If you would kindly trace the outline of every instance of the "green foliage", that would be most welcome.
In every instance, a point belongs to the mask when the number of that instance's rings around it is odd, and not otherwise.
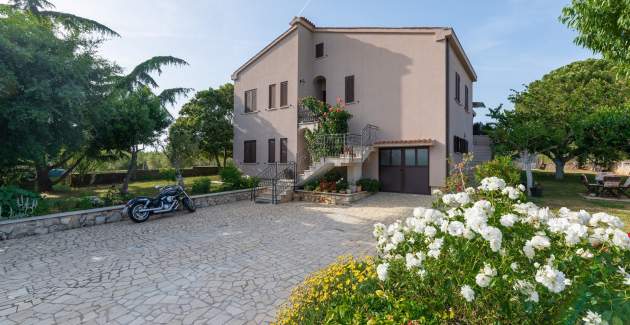
[[[33,211],[26,206],[20,203],[31,203],[34,201],[40,202],[41,198],[38,194],[13,186],[2,186],[0,189],[0,218],[21,217],[33,215]]]
[[[357,181],[356,184],[357,186],[361,186],[362,190],[363,191],[367,191],[371,193],[375,193],[379,192],[381,187],[381,183],[377,180],[373,179],[365,178]]]
[[[241,188],[242,184],[243,178],[241,171],[237,167],[233,165],[228,165],[220,170],[219,175],[223,183],[224,183],[224,187],[232,189],[237,189]]]
[[[314,191],[317,186],[318,188],[319,182],[319,181],[315,179],[313,179],[309,181],[304,185],[304,190],[307,191]]]
[[[336,182],[336,190],[340,192],[344,192],[345,191],[349,188],[349,184],[344,178],[340,179]]]
[[[563,178],[562,169],[566,161],[587,152],[592,148],[584,148],[577,145],[576,139],[581,119],[605,106],[619,106],[628,101],[630,90],[628,80],[617,80],[611,63],[603,60],[588,59],[588,60],[575,62],[550,72],[541,79],[530,83],[523,92],[514,92],[509,99],[516,105],[513,113],[498,113],[493,117],[498,118],[495,132],[491,135],[499,147],[503,146],[508,151],[528,149],[532,152],[540,152],[553,160],[557,167],[557,177]]]
[[[202,194],[209,193],[211,189],[211,179],[206,177],[202,177],[202,178],[195,179],[192,184],[191,191],[195,194]]]
[[[331,156],[335,156],[341,154],[344,146],[343,137],[328,137],[324,140],[325,135],[339,135],[349,133],[348,121],[352,116],[345,108],[344,104],[339,100],[333,107],[313,97],[306,97],[301,100],[300,104],[310,110],[316,116],[318,123],[318,127],[313,131],[307,129],[305,133],[305,138],[310,155],[313,160],[317,160],[322,157]]]
[[[72,189],[69,185],[61,183],[53,185],[53,188],[52,188],[54,192],[63,193],[67,193],[71,191]]]
[[[187,138],[191,138],[192,143],[196,143],[200,151],[215,158],[218,167],[222,166],[218,157],[223,154],[224,160],[224,165],[227,158],[232,149],[233,129],[232,125],[234,88],[233,84],[228,83],[221,86],[217,89],[210,88],[196,93],[194,98],[184,105],[180,112],[180,116],[174,126],[182,133],[182,137]]]
[[[241,187],[244,188],[253,188],[258,186],[260,182],[260,180],[258,177],[252,176],[243,176],[241,180]]]
[[[199,139],[188,119],[184,119],[180,117],[170,126],[168,134],[168,142],[164,151],[171,164],[177,171],[187,165],[191,165],[199,153]]]
[[[160,175],[160,179],[174,181],[176,180],[177,174],[176,170],[172,168],[167,168],[163,169],[160,169],[159,173]]]
[[[128,193],[121,193],[119,189],[112,185],[106,193],[103,200],[105,205],[107,206],[124,204],[134,197],[132,195]]]
[[[616,162],[621,160],[630,154],[630,121],[630,103],[624,106],[610,107],[604,107],[584,117],[580,122],[580,127],[576,131],[576,145],[583,148],[588,148],[587,153],[589,159],[599,166],[609,167]]]
[[[480,183],[482,179],[489,177],[495,176],[503,179],[508,185],[513,186],[519,185],[521,182],[521,171],[513,162],[512,158],[508,156],[496,156],[493,160],[485,162],[475,167],[474,173],[476,182]]]
[[[572,0],[571,5],[564,7],[560,19],[565,24],[579,33],[575,39],[575,43],[602,54],[604,58],[611,60],[618,64],[625,70],[626,74],[630,71],[630,38],[627,33],[630,29],[630,2],[623,0],[608,1],[586,0]]]

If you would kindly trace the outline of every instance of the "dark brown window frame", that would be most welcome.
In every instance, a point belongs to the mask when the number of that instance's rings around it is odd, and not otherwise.
[[[280,138],[280,163],[287,163],[288,161],[288,138]]]
[[[462,138],[457,136],[454,136],[454,152],[457,153],[468,153],[469,151],[468,144],[468,140]]]
[[[317,43],[315,46],[315,58],[319,58],[324,57],[324,53],[325,47],[324,49],[324,44],[322,41],[321,43]]]
[[[244,141],[244,152],[243,163],[255,163],[257,162],[256,157],[256,140],[248,140]],[[253,143],[253,147],[252,149],[252,145]]]
[[[283,107],[288,106],[288,81],[284,81],[280,83],[280,107]]]
[[[269,85],[268,96],[269,96],[268,101],[268,108],[271,109],[276,107],[276,84],[271,84]]]
[[[465,85],[464,88],[464,101],[465,99],[464,107],[466,112],[470,111],[469,110],[469,89],[467,85]]]
[[[268,163],[274,163],[275,161],[275,138],[271,138],[273,139],[268,139]]]
[[[460,76],[456,71],[455,76],[455,100],[459,103],[461,103],[461,78]]]
[[[344,81],[345,89],[345,98],[344,96],[345,103],[351,103],[355,102],[355,76],[353,75],[349,75],[345,77],[345,83]]]
[[[248,113],[257,111],[257,89],[251,89],[244,92],[244,107],[245,113]],[[252,97],[251,101],[252,107],[248,107],[248,99]]]

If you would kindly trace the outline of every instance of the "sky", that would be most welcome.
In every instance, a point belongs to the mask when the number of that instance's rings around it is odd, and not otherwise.
[[[180,68],[168,68],[157,80],[161,87],[186,87],[202,90],[229,82],[231,73],[289,27],[292,17],[301,14],[319,26],[374,26],[389,27],[412,26],[436,26],[453,27],[477,73],[478,80],[474,87],[473,100],[483,102],[491,108],[503,103],[505,107],[512,107],[507,98],[512,89],[522,89],[523,85],[540,78],[549,71],[574,61],[594,56],[591,52],[574,44],[573,40],[576,34],[558,21],[561,10],[570,0],[404,0],[209,0],[52,0],[57,10],[96,20],[117,31],[122,37],[108,40],[101,48],[100,53],[127,69],[155,55],[171,55],[187,60],[191,66]],[[487,110],[477,110],[477,120],[486,121]],[[175,115],[185,100],[168,109]]]

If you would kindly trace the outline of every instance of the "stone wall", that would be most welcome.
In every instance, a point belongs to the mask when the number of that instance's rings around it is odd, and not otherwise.
[[[122,221],[129,217],[122,215],[123,205],[116,206],[85,210],[60,213],[27,218],[0,221],[0,241],[5,240],[49,233],[70,229],[97,225]],[[251,190],[247,189],[192,196],[196,206],[200,208],[244,200],[249,200],[251,197]]]
[[[324,192],[314,192],[310,191],[296,190],[292,198],[297,201],[306,201],[311,202],[328,204],[335,205],[346,205],[364,198],[372,194],[372,193],[365,191],[349,194],[336,193]]]

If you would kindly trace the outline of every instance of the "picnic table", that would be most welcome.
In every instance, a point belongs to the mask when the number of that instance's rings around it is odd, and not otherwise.
[[[595,177],[596,183],[593,184],[588,182],[588,178],[583,173],[582,180],[588,190],[589,194],[594,194],[595,196],[606,197],[620,197],[622,194],[626,196],[630,197],[630,194],[627,192],[630,188],[630,177],[628,177],[622,185],[622,176],[613,173],[605,172],[603,173],[598,173]]]

